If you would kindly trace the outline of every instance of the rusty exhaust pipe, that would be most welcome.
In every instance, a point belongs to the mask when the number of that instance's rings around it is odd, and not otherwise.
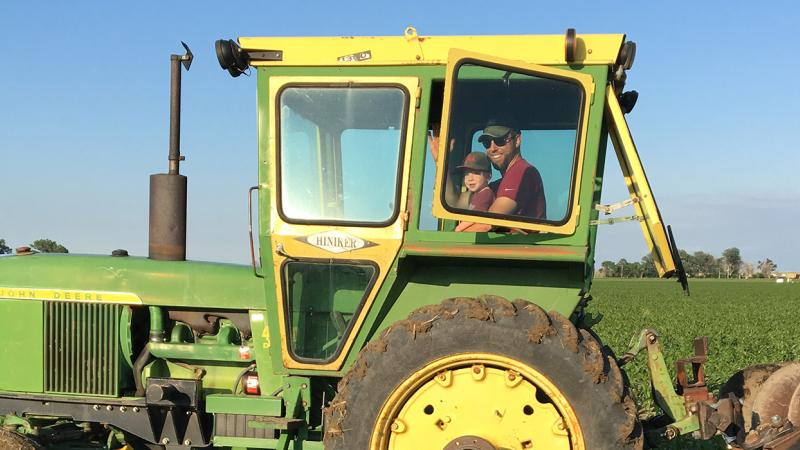
[[[185,159],[180,153],[181,77],[181,63],[188,72],[194,56],[187,45],[181,42],[186,51],[184,55],[170,55],[171,69],[170,114],[169,166],[167,174],[154,174],[150,176],[149,233],[149,258],[156,260],[179,261],[186,260],[187,177],[179,174],[180,162]]]

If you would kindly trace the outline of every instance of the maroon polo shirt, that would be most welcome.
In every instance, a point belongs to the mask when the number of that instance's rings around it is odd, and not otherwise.
[[[469,209],[475,211],[488,211],[495,199],[494,191],[487,186],[482,189],[471,196],[469,204]]]
[[[506,197],[516,202],[517,210],[511,214],[539,219],[545,219],[546,211],[546,204],[541,177],[537,169],[520,157],[506,170],[500,180],[493,181],[490,186],[497,198]]]

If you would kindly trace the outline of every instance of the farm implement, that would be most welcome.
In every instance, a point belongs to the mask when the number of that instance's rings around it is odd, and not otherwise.
[[[187,178],[181,174],[180,127],[181,73],[191,67],[193,52],[171,56],[171,118],[168,173],[151,175],[149,257],[135,257],[120,249],[107,256],[39,254],[25,247],[0,259],[0,340],[0,449],[276,449],[375,450],[640,449],[688,435],[700,439],[723,438],[733,449],[790,449],[800,441],[800,370],[798,363],[750,367],[733,376],[716,396],[709,392],[704,371],[709,341],[697,339],[694,356],[676,362],[674,380],[661,351],[661,336],[650,328],[637,334],[628,350],[618,358],[591,328],[598,320],[588,313],[598,225],[624,220],[638,221],[660,277],[675,277],[689,293],[672,231],[664,225],[624,116],[634,109],[638,93],[624,90],[637,46],[620,35],[465,36],[421,36],[410,26],[400,37],[246,38],[216,41],[219,65],[233,76],[253,75],[257,86],[258,180],[249,191],[251,264],[246,266],[186,261]],[[623,368],[638,356],[647,361],[655,400],[663,414],[641,421]],[[612,145],[630,195],[618,204],[600,205],[608,141]],[[628,216],[604,217],[625,207],[633,210]]]

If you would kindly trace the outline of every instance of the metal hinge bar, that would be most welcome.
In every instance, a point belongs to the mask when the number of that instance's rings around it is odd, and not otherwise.
[[[610,225],[618,222],[633,221],[640,221],[644,219],[644,216],[634,215],[629,216],[617,217],[613,218],[596,220],[590,220],[590,225],[597,225],[606,224]]]
[[[595,209],[602,212],[607,215],[617,210],[622,208],[639,202],[639,197],[632,197],[632,198],[619,202],[607,205],[599,204],[595,205]]]

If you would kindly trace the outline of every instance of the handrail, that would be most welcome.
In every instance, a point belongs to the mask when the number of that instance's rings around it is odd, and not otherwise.
[[[258,269],[256,263],[255,251],[253,235],[252,218],[252,192],[259,189],[259,186],[251,186],[248,191],[248,209],[249,219],[248,223],[249,235],[250,250],[251,256],[251,262],[253,269],[254,275],[260,278],[264,278],[264,275],[258,272]]]

